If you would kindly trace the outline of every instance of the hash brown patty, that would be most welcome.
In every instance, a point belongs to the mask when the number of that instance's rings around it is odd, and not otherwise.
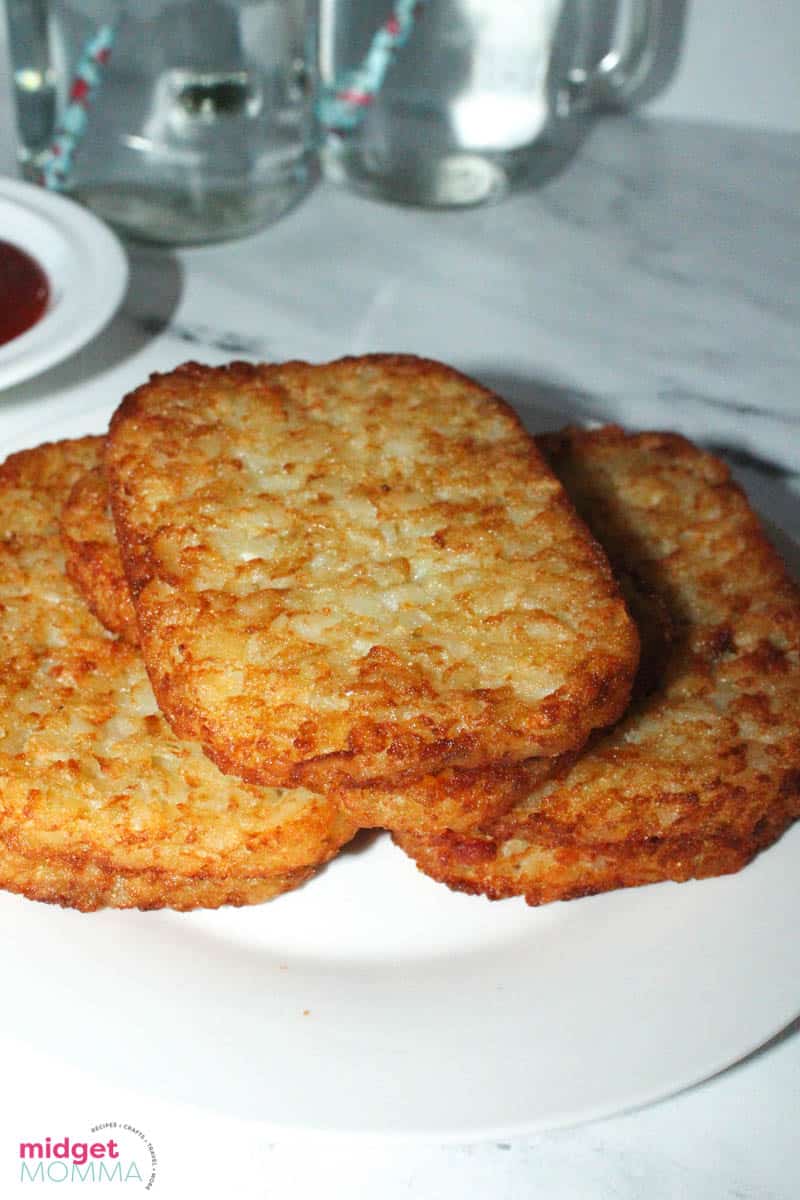
[[[260,878],[191,877],[160,871],[123,871],[106,869],[82,855],[50,859],[18,852],[6,842],[0,842],[0,885],[29,899],[90,912],[104,908],[171,909],[180,911],[262,903],[297,887],[313,875],[313,867]]]
[[[436,774],[429,774],[391,788],[368,785],[338,790],[335,794],[354,821],[361,827],[382,827],[395,830],[411,829],[420,832],[435,832],[442,829],[465,829],[499,816],[527,794],[534,780],[550,768],[546,759],[524,764],[497,765],[473,770],[450,768]],[[111,631],[134,645],[138,645],[138,630],[108,505],[108,495],[102,468],[96,468],[75,481],[61,515],[61,534],[65,549],[67,573],[95,615]]]
[[[89,909],[101,904],[182,907],[250,902],[297,885],[353,835],[355,826],[334,801],[306,791],[258,788],[224,777],[195,744],[179,741],[159,713],[138,651],[104,632],[66,577],[57,521],[74,481],[98,465],[101,438],[55,443],[10,456],[0,470],[0,887]]]
[[[593,432],[570,430],[540,440],[575,504],[604,547],[616,571],[665,604],[672,624],[670,649],[661,663],[656,688],[639,696],[614,730],[594,735],[583,755],[564,759],[561,769],[497,822],[475,833],[396,837],[424,872],[456,889],[498,898],[522,894],[531,905],[666,879],[679,881],[737,871],[800,816],[800,594],[724,464],[670,433],[629,435],[614,427]],[[656,606],[639,610],[653,624]],[[645,647],[652,631],[644,628]]]
[[[102,468],[98,466],[77,479],[68,496],[61,514],[60,527],[65,556],[66,573],[88,605],[91,611],[107,629],[135,646],[139,641],[135,613],[124,574],[108,503],[108,493]]]
[[[513,411],[487,390],[446,366],[410,356],[373,355],[316,366],[302,363],[214,368],[191,364],[152,379],[126,398],[113,417],[104,459],[117,535],[136,611],[143,655],[161,708],[179,735],[198,739],[219,766],[252,782],[307,785],[318,790],[377,781],[389,786],[450,767],[467,768],[557,754],[583,743],[590,730],[616,719],[627,701],[638,657],[637,635],[605,560]]]

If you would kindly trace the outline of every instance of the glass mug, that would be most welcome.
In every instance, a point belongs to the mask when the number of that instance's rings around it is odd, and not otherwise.
[[[325,131],[323,166],[329,178],[382,198],[426,206],[464,206],[497,198],[529,173],[541,148],[557,143],[569,117],[594,107],[623,105],[649,71],[657,48],[660,0],[451,0],[322,0],[320,16],[320,115]]]
[[[308,190],[316,171],[316,131],[311,83],[315,64],[316,7],[304,0],[5,0],[16,106],[18,151],[24,177],[74,196],[122,231],[162,243],[200,243],[249,233],[276,218]]]

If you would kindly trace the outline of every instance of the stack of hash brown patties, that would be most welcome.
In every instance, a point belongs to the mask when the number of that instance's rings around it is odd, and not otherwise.
[[[104,438],[56,443],[11,456],[0,469],[0,885],[30,897],[79,907],[208,907],[259,902],[299,885],[364,826],[385,827],[426,873],[458,889],[539,903],[665,879],[679,880],[736,871],[800,816],[800,598],[743,496],[720,463],[675,435],[571,430],[533,442],[504,402],[450,368],[410,356],[367,356],[328,364],[187,366],[154,378],[123,401]]]

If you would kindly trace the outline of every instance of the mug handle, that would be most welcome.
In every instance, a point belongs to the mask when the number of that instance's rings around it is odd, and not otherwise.
[[[629,18],[625,34],[619,45],[610,48],[596,67],[591,69],[575,68],[568,73],[569,106],[572,111],[586,111],[592,108],[623,108],[635,91],[649,74],[655,60],[659,40],[662,0],[621,0],[629,6]]]

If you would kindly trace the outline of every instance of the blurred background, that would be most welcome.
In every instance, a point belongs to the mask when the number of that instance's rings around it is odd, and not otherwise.
[[[724,0],[689,0],[685,7],[685,29],[674,75],[666,87],[647,108],[651,114],[682,118],[692,118],[788,131],[800,130],[800,80],[797,73],[800,60],[800,10],[794,0],[738,0],[734,5]],[[681,18],[682,2],[666,0],[666,9],[674,14],[676,24]]]

